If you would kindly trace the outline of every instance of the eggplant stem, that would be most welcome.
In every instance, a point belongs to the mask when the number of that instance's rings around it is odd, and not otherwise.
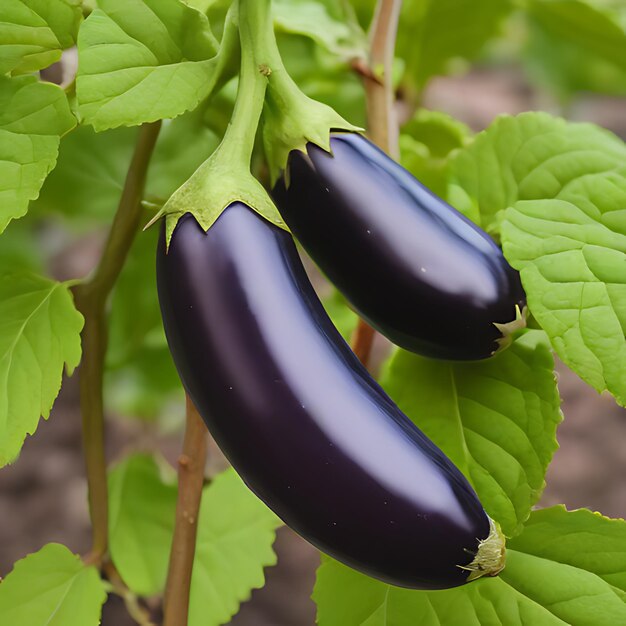
[[[465,566],[458,566],[459,568],[470,572],[467,578],[467,583],[484,576],[496,576],[505,568],[506,556],[505,538],[498,524],[489,517],[490,525],[490,531],[488,536],[484,539],[479,541],[478,549],[472,562]]]

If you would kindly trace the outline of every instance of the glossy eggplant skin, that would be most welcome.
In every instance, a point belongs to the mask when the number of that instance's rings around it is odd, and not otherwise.
[[[471,486],[449,459],[402,413],[360,363],[327,316],[306,275],[291,236],[240,203],[230,205],[206,234],[191,215],[183,216],[176,227],[167,254],[162,234],[157,256],[158,293],[168,342],[182,382],[221,449],[251,490],[289,526],[321,550],[367,574],[396,585],[426,589],[448,588],[466,583],[468,572],[458,568],[471,562],[479,540],[489,536],[490,522]]]
[[[333,133],[330,143],[332,154],[312,144],[307,145],[307,155],[293,150],[288,161],[288,186],[282,178],[274,187],[273,196],[284,220],[313,260],[366,320],[394,343],[408,350],[435,358],[455,360],[475,360],[490,357],[498,347],[496,340],[503,336],[493,323],[508,323],[516,318],[516,304],[522,309],[525,299],[518,273],[507,262],[500,249],[487,234],[417,181],[410,173],[361,135],[350,133]]]

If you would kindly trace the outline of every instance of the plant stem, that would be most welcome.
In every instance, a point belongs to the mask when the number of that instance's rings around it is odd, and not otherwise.
[[[204,471],[207,453],[206,427],[188,395],[186,401],[186,426],[182,453],[178,460],[178,495],[175,524],[169,564],[167,582],[164,597],[164,626],[179,626],[187,624],[188,618],[189,597],[197,534],[197,527],[204,477]]]
[[[370,76],[362,72],[366,93],[368,128],[369,138],[377,145],[395,159],[399,156],[398,140],[399,130],[394,104],[394,95],[392,81],[392,74],[396,36],[402,0],[379,0],[370,30]],[[376,331],[360,318],[358,324],[353,334],[351,342],[353,350],[361,362],[367,367]]]
[[[379,0],[370,31],[370,65],[373,75],[380,80],[364,77],[366,93],[368,126],[368,135],[373,142],[394,158],[398,158],[398,125],[394,102],[394,95],[392,77],[394,55],[396,36],[402,0]]]
[[[241,65],[238,91],[232,117],[220,146],[228,146],[228,151],[236,153],[238,161],[249,165],[253,151],[256,133],[263,106],[265,92],[267,87],[267,75],[271,70],[265,64],[263,59],[259,59],[255,49],[255,43],[264,29],[271,23],[268,0],[239,0],[239,30],[241,45]]]
[[[121,271],[138,228],[142,212],[141,201],[148,165],[160,128],[160,122],[155,122],[141,127],[118,207],[105,247],[94,275],[91,279],[76,286],[74,290],[76,305],[86,319],[82,334],[83,355],[80,372],[80,399],[82,418],[83,442],[86,464],[89,506],[93,532],[90,560],[100,564],[108,548],[108,497],[105,454],[104,449],[103,382],[104,361],[107,347],[106,305],[107,299]]]

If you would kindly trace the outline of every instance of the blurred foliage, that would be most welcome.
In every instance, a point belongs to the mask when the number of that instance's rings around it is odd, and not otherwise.
[[[144,232],[140,233],[133,244],[129,257],[116,285],[112,299],[109,329],[109,344],[106,361],[107,373],[105,380],[105,390],[108,404],[115,411],[124,415],[145,418],[153,418],[172,411],[178,416],[183,416],[183,394],[178,376],[170,355],[162,325],[156,286],[155,264],[157,239],[159,235],[160,224]]]
[[[464,124],[444,113],[420,108],[409,121],[401,128],[400,143],[400,162],[407,169],[423,184],[441,197],[446,197],[447,193],[448,167],[448,158],[451,152],[467,144],[471,137],[471,130]]]
[[[591,91],[616,95],[626,95],[626,4],[622,1],[590,0],[529,0],[526,13],[529,26],[528,46],[525,52],[525,59],[531,80],[552,91],[562,99],[571,99],[576,92]]]

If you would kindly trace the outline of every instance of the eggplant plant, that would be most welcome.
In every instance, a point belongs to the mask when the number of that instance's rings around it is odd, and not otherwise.
[[[609,95],[616,103],[626,92],[622,55],[626,38],[620,6],[587,2],[468,3],[463,1],[197,0],[11,0],[0,3],[0,473],[21,486],[0,491],[3,504],[60,480],[44,447],[57,423],[81,432],[85,471],[86,498],[68,507],[90,517],[91,545],[80,542],[84,533],[64,527],[62,546],[54,522],[21,545],[0,523],[0,624],[90,626],[126,623],[202,626],[230,623],[246,600],[252,612],[270,566],[283,567],[275,534],[296,531],[304,551],[321,553],[312,594],[317,613],[297,620],[327,626],[505,624],[514,626],[626,624],[626,523],[589,510],[547,505],[541,498],[562,415],[554,357],[604,397],[597,406],[626,405],[626,220],[626,145],[618,136],[592,123],[577,123],[538,111],[499,116],[477,135],[449,112],[470,120],[470,99],[431,110],[430,79],[481,63],[485,73],[512,62],[532,89],[572,112],[581,91]],[[28,459],[47,474],[39,487],[27,476]],[[277,608],[271,619],[292,622]],[[61,386],[69,388],[52,410]]]

